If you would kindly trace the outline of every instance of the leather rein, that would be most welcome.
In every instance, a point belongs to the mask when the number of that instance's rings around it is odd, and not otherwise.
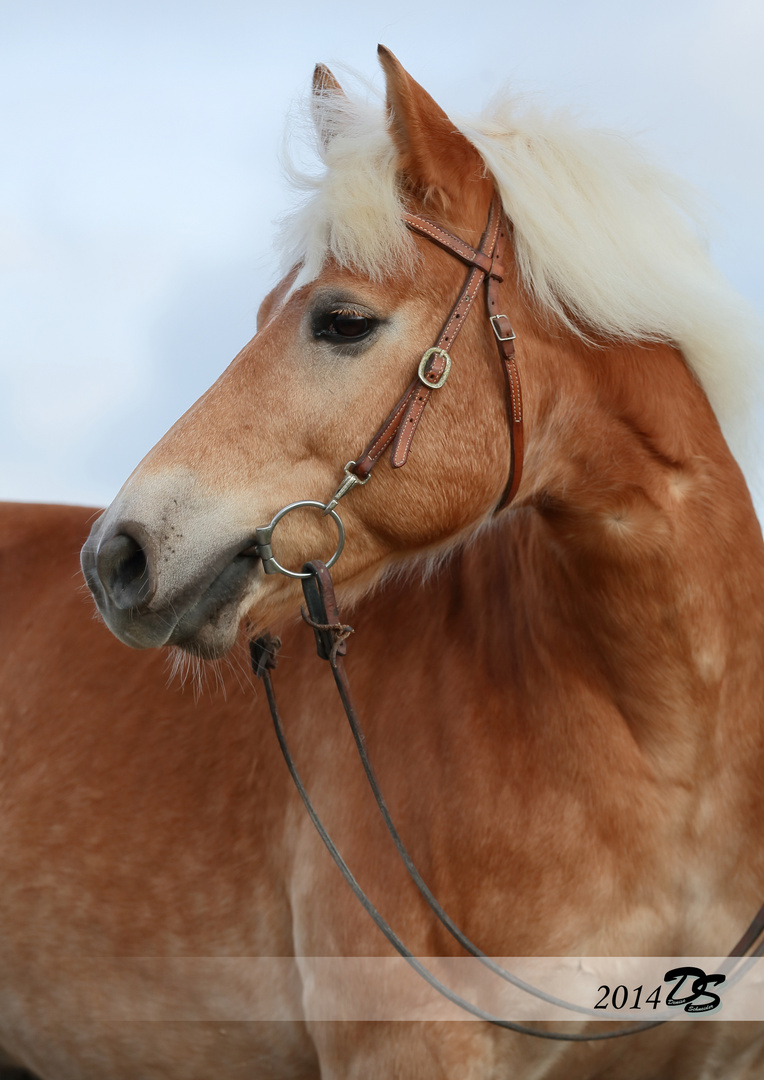
[[[305,598],[302,617],[314,631],[318,656],[329,663],[365,774],[387,829],[408,872],[432,912],[463,949],[499,978],[536,998],[581,1016],[603,1020],[618,1020],[622,1017],[560,999],[528,983],[495,962],[468,939],[435,898],[407,851],[393,821],[369,759],[364,734],[355,709],[343,660],[352,629],[340,619],[329,568],[338,560],[344,545],[344,528],[335,507],[355,486],[367,483],[377,462],[389,446],[392,468],[405,466],[416,430],[432,394],[444,386],[452,365],[449,352],[481,288],[485,283],[488,316],[497,344],[505,380],[506,406],[511,449],[509,475],[495,513],[507,506],[517,493],[523,470],[523,422],[521,389],[514,348],[515,336],[509,317],[498,310],[498,287],[504,276],[502,260],[508,235],[498,196],[494,196],[479,249],[474,248],[427,218],[407,213],[402,216],[408,228],[433,242],[470,266],[466,281],[435,343],[422,356],[414,379],[357,460],[346,464],[343,479],[329,503],[305,500],[284,506],[268,525],[257,529],[255,549],[267,574],[279,573],[301,579]],[[598,1034],[569,1034],[539,1029],[493,1016],[451,990],[415,957],[387,923],[360,886],[318,816],[301,779],[288,746],[275,697],[271,673],[276,666],[280,640],[266,633],[250,643],[252,670],[264,684],[277,739],[289,771],[308,814],[330,854],[354,894],[390,944],[426,982],[448,1000],[476,1018],[505,1029],[543,1039],[568,1042],[600,1041],[634,1034],[662,1025],[669,1017],[665,1011],[652,1020]],[[327,565],[317,560],[305,563],[300,573],[281,566],[273,555],[271,543],[275,526],[290,510],[307,506],[317,508],[334,519],[340,537],[337,548]],[[764,941],[734,970],[764,932],[764,904],[720,968],[728,988],[740,979],[756,958],[764,954]]]

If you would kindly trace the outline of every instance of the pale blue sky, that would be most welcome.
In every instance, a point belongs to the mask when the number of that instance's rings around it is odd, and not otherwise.
[[[518,2],[491,4],[491,26],[480,21],[483,5],[387,0],[376,15],[354,1],[317,3],[163,2],[0,2],[0,498],[106,504],[147,449],[211,382],[252,334],[257,304],[273,279],[273,223],[287,207],[288,192],[278,169],[279,142],[290,104],[306,90],[315,61],[340,60],[379,81],[375,44],[385,42],[448,112],[476,111],[504,82],[579,110],[596,123],[633,133],[661,159],[708,194],[712,248],[725,273],[764,315],[764,142],[761,123],[764,100],[764,7],[759,0]]]

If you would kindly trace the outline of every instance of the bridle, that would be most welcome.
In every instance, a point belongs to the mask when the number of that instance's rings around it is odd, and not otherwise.
[[[341,622],[329,569],[343,551],[345,532],[335,507],[354,487],[368,483],[373,468],[389,446],[391,466],[398,469],[406,463],[416,430],[432,394],[444,386],[452,365],[450,350],[482,287],[486,284],[487,314],[496,339],[505,380],[507,417],[510,436],[510,464],[508,478],[495,513],[507,506],[517,493],[522,475],[523,453],[522,397],[514,347],[515,337],[509,317],[498,310],[498,287],[505,273],[502,261],[508,234],[498,197],[494,195],[480,246],[476,249],[425,217],[407,213],[402,216],[407,227],[438,245],[471,267],[464,285],[434,345],[423,353],[414,379],[357,460],[348,462],[340,485],[327,504],[312,500],[297,501],[281,509],[267,526],[256,529],[256,553],[260,556],[266,574],[280,573],[301,580],[306,603],[302,611],[303,620],[314,630],[318,656],[329,663],[369,785],[402,862],[430,909],[463,949],[499,978],[536,998],[574,1013],[599,1020],[620,1020],[618,1016],[560,999],[529,984],[496,963],[468,939],[435,898],[408,853],[395,826],[368,757],[365,739],[353,702],[343,661],[352,627]],[[250,643],[253,672],[263,680],[278,742],[290,773],[311,820],[345,880],[386,939],[417,973],[444,997],[478,1019],[506,1029],[544,1039],[571,1042],[600,1041],[638,1033],[662,1025],[669,1018],[665,1010],[655,1019],[599,1034],[570,1034],[541,1030],[494,1016],[458,995],[438,979],[402,942],[362,890],[314,809],[288,747],[276,701],[271,672],[276,666],[280,640],[266,633]],[[272,534],[277,524],[289,511],[310,506],[333,518],[339,533],[338,547],[326,564],[316,560],[306,563],[299,573],[282,567],[272,554]],[[728,988],[740,979],[756,957],[764,955],[764,941],[739,965],[764,931],[764,904],[720,968]]]
[[[470,267],[465,283],[434,345],[421,356],[415,376],[391,412],[358,458],[345,464],[343,480],[327,504],[304,499],[282,508],[269,524],[256,530],[256,547],[266,574],[280,573],[303,579],[304,572],[288,571],[273,556],[271,541],[273,530],[281,519],[294,509],[308,507],[319,508],[334,519],[339,535],[338,546],[326,565],[330,567],[338,560],[344,545],[344,527],[336,511],[339,501],[355,487],[367,483],[374,467],[389,446],[392,468],[400,468],[407,462],[412,442],[425,409],[433,394],[445,385],[453,363],[449,353],[484,283],[486,287],[487,313],[497,344],[505,382],[505,399],[510,442],[510,461],[508,478],[495,512],[500,511],[512,501],[520,485],[523,461],[523,414],[521,389],[514,348],[515,334],[508,316],[499,311],[498,287],[504,276],[503,258],[508,234],[499,199],[496,195],[492,201],[485,230],[477,250],[429,219],[410,213],[403,214],[403,221],[410,230],[427,238]]]
[[[477,250],[430,220],[414,214],[404,214],[403,219],[409,229],[427,238],[471,267],[464,285],[434,345],[424,353],[419,363],[417,375],[350,471],[358,483],[365,482],[373,466],[392,442],[390,461],[393,468],[405,466],[418,424],[433,393],[444,385],[452,367],[449,352],[484,282],[486,286],[488,316],[496,338],[506,383],[506,401],[511,448],[509,477],[496,511],[509,504],[518,490],[522,473],[523,447],[522,397],[514,349],[515,334],[507,314],[498,313],[498,286],[504,275],[503,257],[507,238],[507,226],[503,218],[499,199],[495,196],[492,201],[484,234]]]

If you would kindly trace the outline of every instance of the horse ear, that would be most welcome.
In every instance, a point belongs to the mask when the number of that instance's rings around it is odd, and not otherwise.
[[[404,177],[425,201],[432,201],[434,196],[446,208],[464,197],[465,183],[484,180],[486,174],[483,162],[476,150],[432,98],[408,73],[390,50],[379,44],[378,54],[385,73],[390,131],[400,157],[400,170]]]
[[[333,122],[331,104],[345,99],[345,94],[340,84],[328,67],[320,63],[315,66],[312,83],[312,113],[317,132],[324,146],[328,145],[335,131],[335,126]]]
[[[330,69],[323,64],[319,63],[315,67],[313,75],[312,87],[314,96],[319,97],[326,96],[333,94],[344,95],[342,88]]]

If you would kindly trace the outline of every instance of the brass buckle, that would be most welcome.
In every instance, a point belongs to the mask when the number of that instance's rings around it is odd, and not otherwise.
[[[423,385],[432,390],[441,388],[445,383],[448,377],[451,367],[452,362],[448,353],[443,349],[436,347],[432,347],[425,352],[420,361],[418,369],[418,376]],[[430,357],[435,354],[440,355],[445,361],[445,368],[438,380],[434,382],[428,379],[425,374],[425,367]]]

